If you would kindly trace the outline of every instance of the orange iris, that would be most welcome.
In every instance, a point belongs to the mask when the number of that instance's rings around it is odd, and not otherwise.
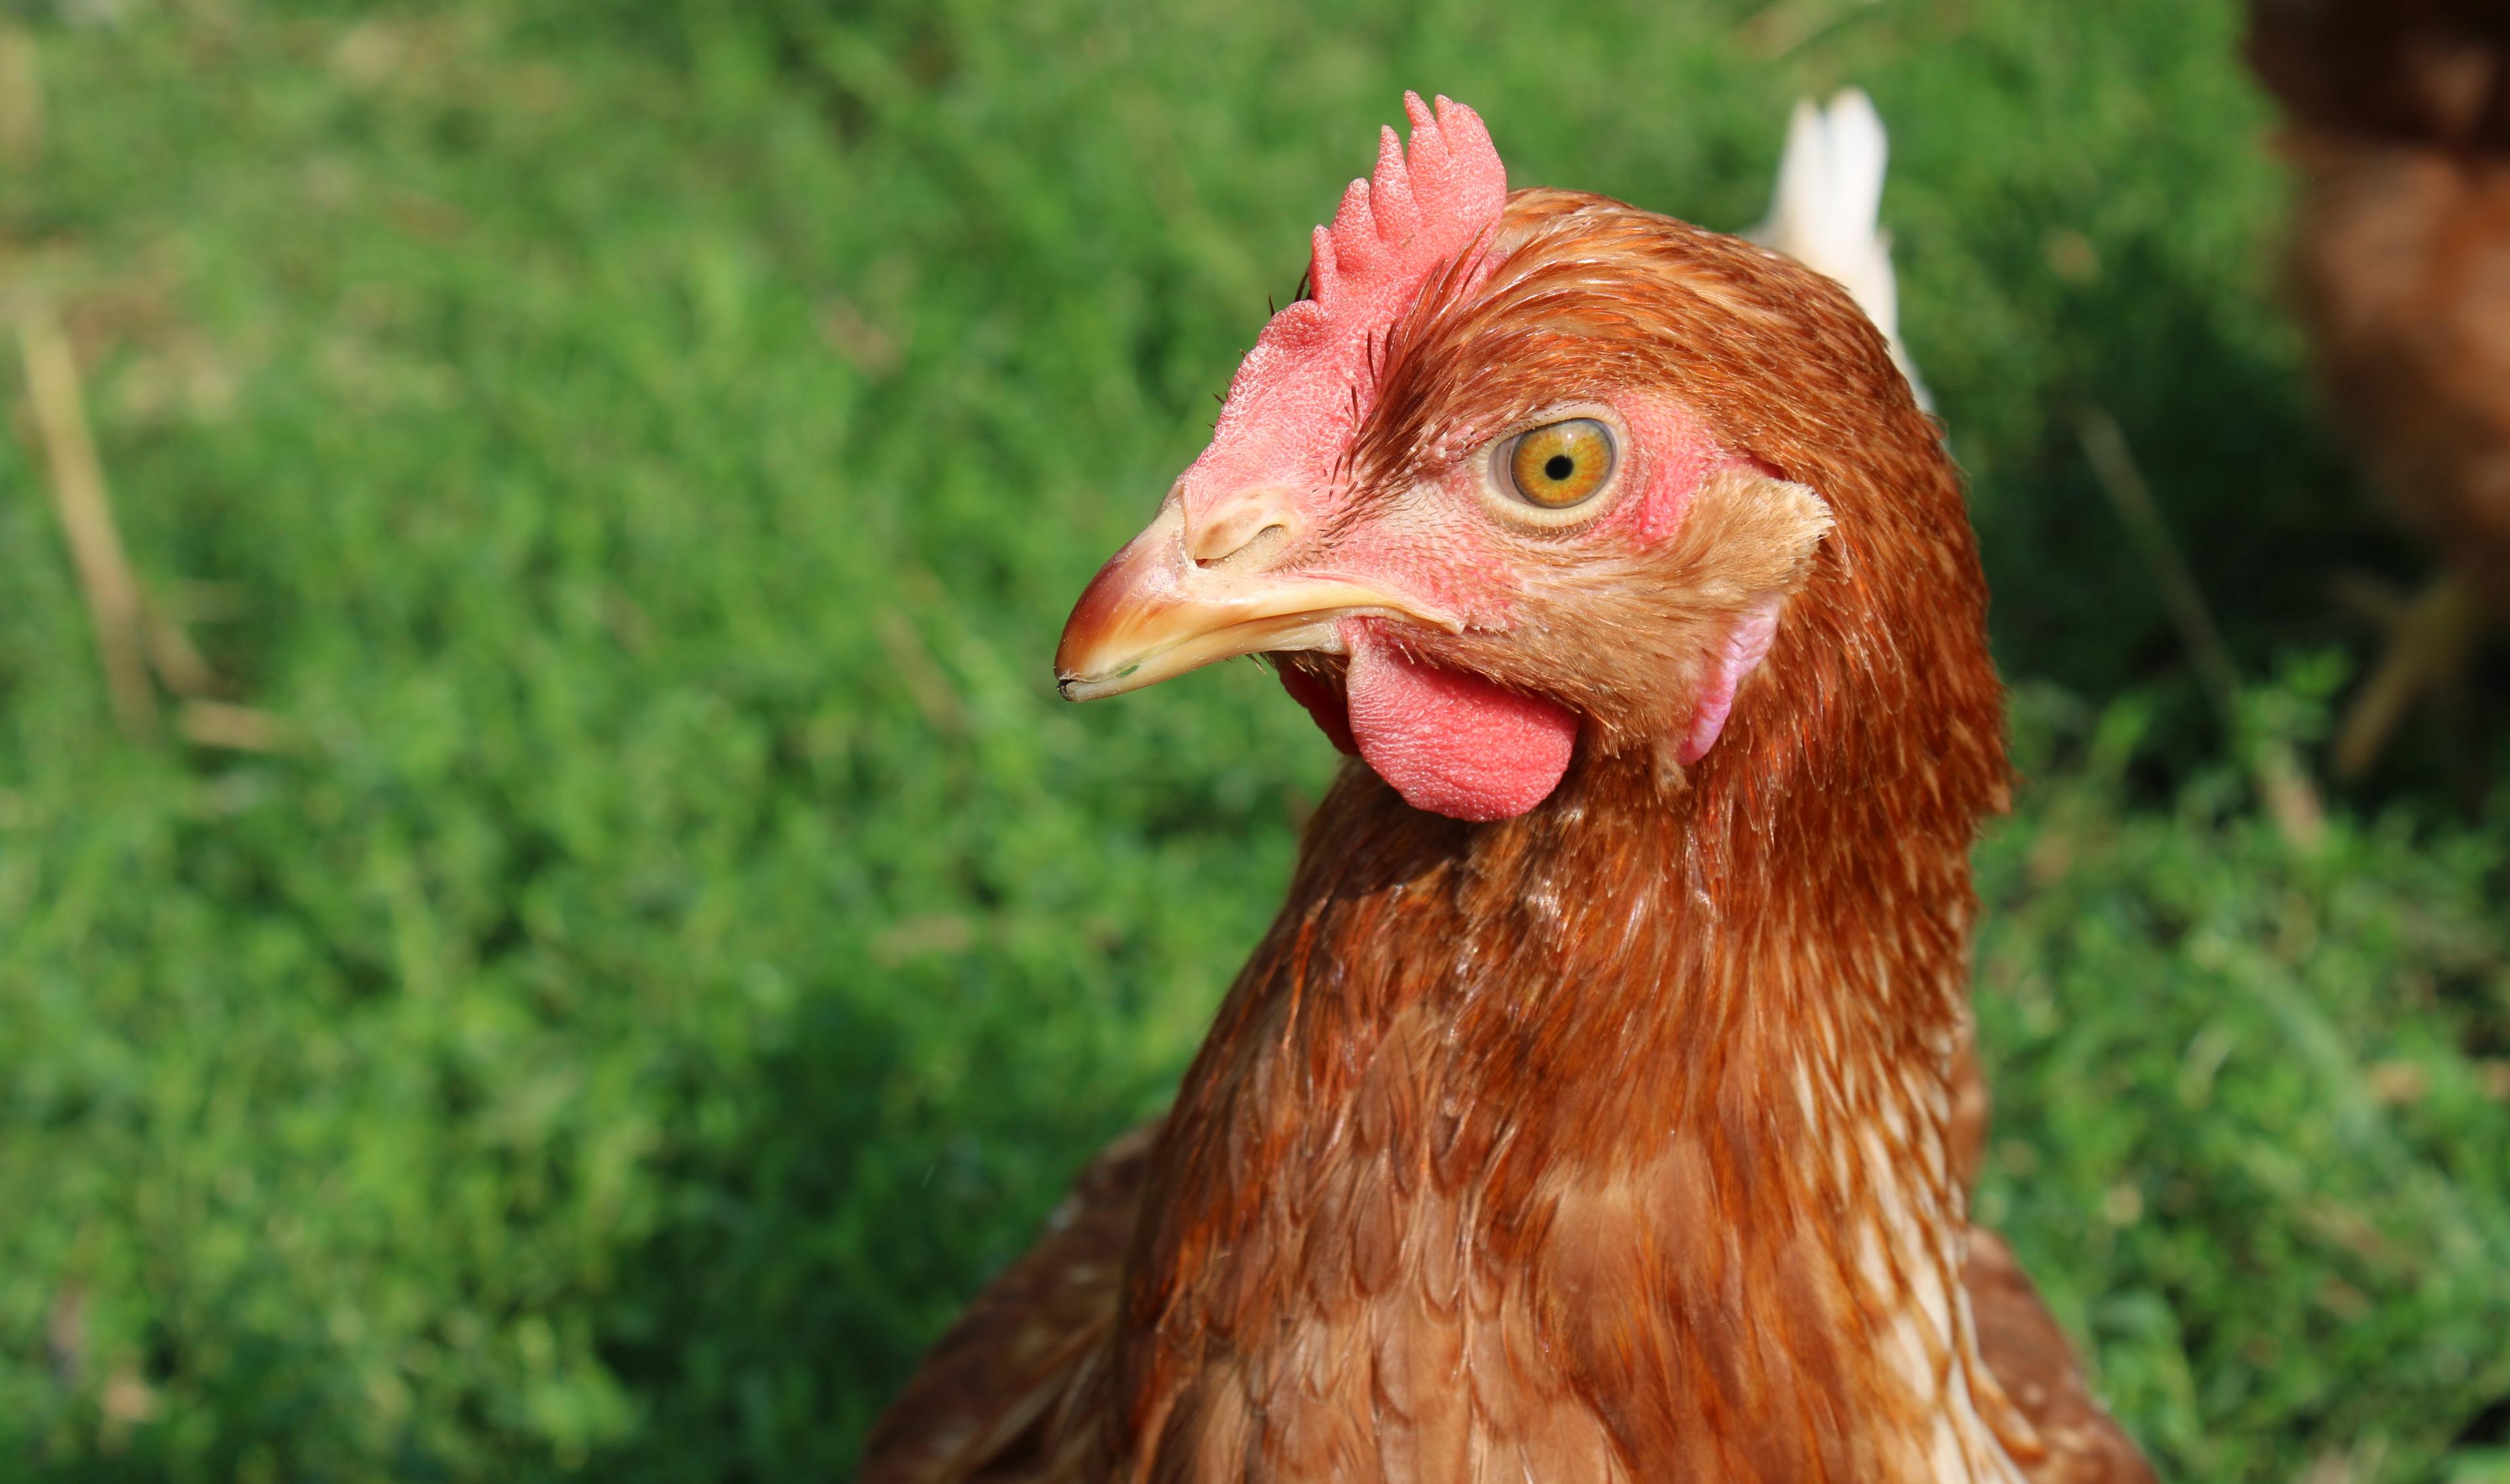
[[[1563,510],[1587,500],[1602,486],[1614,467],[1615,451],[1610,430],[1594,419],[1572,419],[1532,430],[1519,437],[1509,453],[1508,467],[1515,493],[1528,503],[1545,510]]]

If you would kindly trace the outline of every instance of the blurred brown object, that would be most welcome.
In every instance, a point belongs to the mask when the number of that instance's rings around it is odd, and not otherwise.
[[[2337,765],[2348,775],[2364,772],[2417,700],[2447,700],[2463,686],[2480,626],[2510,617],[2510,0],[2252,0],[2248,58],[2289,115],[2282,148],[2300,176],[2290,253],[2293,293],[2327,406],[2359,454],[2383,501],[2438,547],[2445,572],[2429,594],[2364,606],[2386,614],[2388,652],[2358,694],[2337,744]]]

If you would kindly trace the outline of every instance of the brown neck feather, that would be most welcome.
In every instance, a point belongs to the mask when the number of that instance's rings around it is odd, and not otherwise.
[[[1841,788],[1774,810],[1747,770],[1701,769],[1690,789],[1667,798],[1637,758],[1584,762],[1547,806],[1521,820],[1474,828],[1411,811],[1363,769],[1349,772],[1312,823],[1285,909],[1236,985],[1177,1101],[1131,1262],[1110,1444],[1137,1466],[1244,1454],[1299,1477],[1283,1452],[1313,1442],[1287,1415],[1317,1405],[1361,1435],[1387,1437],[1385,1356],[1350,1361],[1341,1403],[1273,1399],[1286,1369],[1319,1363],[1312,1331],[1353,1326],[1383,1342],[1388,1322],[1355,1317],[1373,1305],[1490,1307],[1489,1326],[1522,1323],[1613,1457],[1647,1478],[1684,1459],[1702,1478],[1882,1478],[1923,1424],[1859,1428],[1920,1404],[1898,1393],[1860,1396],[1856,1360],[1885,1351],[1897,1306],[1954,1287],[1944,1255],[1961,1207],[1944,1173],[1945,1075],[1963,1008],[1972,811],[1913,812],[1897,790]],[[1494,1416],[1511,1405],[1482,1393],[1542,1389],[1540,1377],[1476,1375],[1470,1405]],[[1802,1409],[1802,1427],[1765,1427],[1771,1405]]]

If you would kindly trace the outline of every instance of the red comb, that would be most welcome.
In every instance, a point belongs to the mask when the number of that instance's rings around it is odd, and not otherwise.
[[[1480,119],[1471,109],[1440,96],[1434,113],[1416,94],[1406,93],[1404,103],[1412,133],[1407,152],[1390,127],[1382,130],[1378,163],[1371,180],[1350,182],[1331,227],[1313,231],[1311,278],[1314,299],[1329,319],[1343,319],[1351,309],[1380,323],[1387,316],[1386,297],[1409,298],[1428,276],[1465,248],[1502,210],[1506,191],[1504,169]]]
[[[1350,182],[1331,226],[1313,230],[1309,298],[1285,307],[1269,323],[1234,377],[1212,442],[1182,481],[1187,500],[1265,481],[1291,483],[1320,493],[1352,428],[1373,402],[1369,342],[1410,309],[1425,285],[1489,230],[1502,212],[1507,190],[1504,168],[1480,119],[1471,109],[1440,96],[1433,109],[1409,92],[1403,101],[1412,132],[1407,149],[1390,127],[1382,132],[1378,164],[1370,180]]]

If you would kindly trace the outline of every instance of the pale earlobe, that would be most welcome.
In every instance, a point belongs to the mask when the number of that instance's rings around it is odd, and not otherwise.
[[[1733,620],[1710,660],[1687,725],[1673,750],[1673,762],[1686,769],[1705,756],[1723,732],[1741,688],[1769,655],[1785,604],[1810,575],[1816,552],[1834,524],[1829,506],[1807,485],[1756,475],[1745,487],[1727,492],[1742,509],[1730,539],[1748,540],[1763,556],[1746,578],[1752,596]]]
[[[1704,757],[1723,731],[1741,684],[1765,660],[1774,640],[1779,610],[1786,595],[1775,593],[1763,597],[1730,631],[1724,649],[1711,666],[1707,681],[1693,706],[1690,725],[1674,756],[1685,768]]]

